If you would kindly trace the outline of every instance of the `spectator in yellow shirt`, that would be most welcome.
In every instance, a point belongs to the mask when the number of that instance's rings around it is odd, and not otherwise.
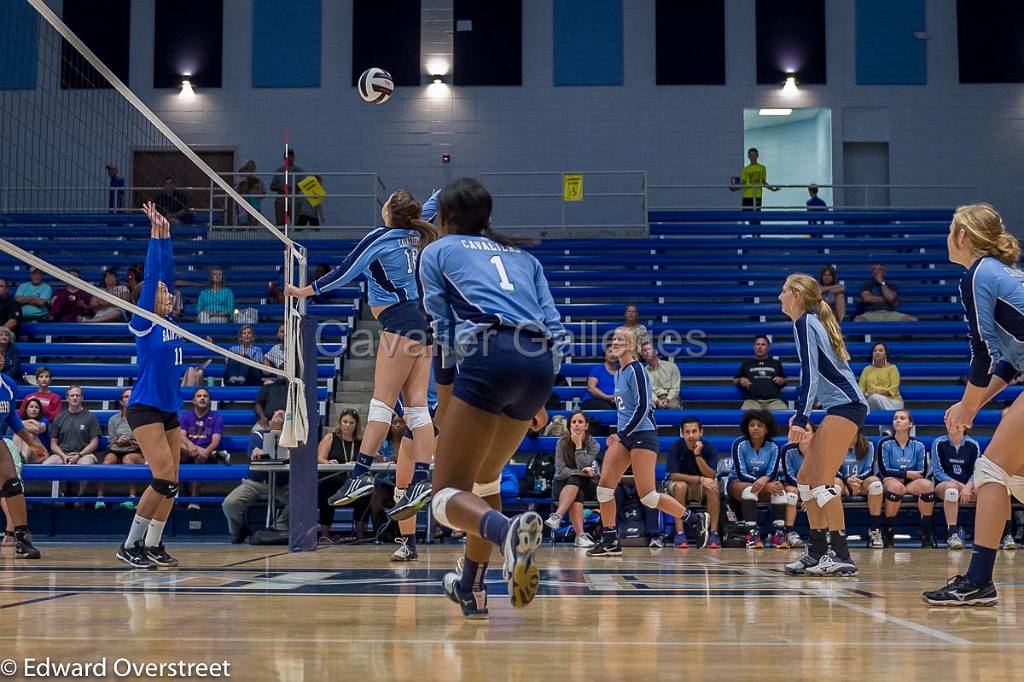
[[[900,375],[898,368],[889,362],[888,350],[885,344],[878,342],[872,348],[872,363],[863,370],[859,379],[859,384],[867,399],[869,407],[873,410],[884,410],[889,411],[903,409],[904,401],[899,391]]]
[[[747,155],[750,163],[744,167],[741,173],[739,186],[734,185],[730,188],[732,192],[742,188],[742,204],[743,210],[761,210],[763,189],[767,187],[770,191],[778,191],[780,187],[767,184],[767,174],[766,167],[758,162],[759,154],[758,149],[753,147],[748,150]],[[751,220],[749,224],[760,224],[760,221]]]

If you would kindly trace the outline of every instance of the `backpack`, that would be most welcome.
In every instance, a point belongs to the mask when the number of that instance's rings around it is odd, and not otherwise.
[[[620,539],[643,538],[647,536],[644,508],[635,487],[631,485],[622,485],[622,492],[624,493],[622,501],[618,508],[617,521]]]
[[[520,497],[526,497],[549,498],[555,468],[553,455],[549,453],[535,453],[528,461],[524,478],[520,481]]]
[[[562,416],[554,416],[549,423],[542,431],[542,435],[554,437],[562,437],[568,430],[566,417]]]

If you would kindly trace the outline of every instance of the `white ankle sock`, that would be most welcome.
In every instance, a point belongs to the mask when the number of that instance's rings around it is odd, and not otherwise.
[[[135,514],[129,534],[125,543],[127,547],[133,546],[135,542],[143,540],[146,535],[148,527],[151,521],[137,514]]]
[[[151,520],[149,523],[148,529],[145,535],[145,547],[156,547],[161,544],[163,530],[166,522]]]

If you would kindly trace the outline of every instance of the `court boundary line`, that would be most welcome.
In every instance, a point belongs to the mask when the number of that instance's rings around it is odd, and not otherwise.
[[[68,592],[64,593],[56,594],[21,601],[8,604],[0,605],[0,609],[8,609],[26,605],[54,600],[78,595],[80,593],[74,592]]]

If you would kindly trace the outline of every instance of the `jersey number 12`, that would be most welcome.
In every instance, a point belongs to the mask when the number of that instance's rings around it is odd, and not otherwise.
[[[490,258],[489,260],[496,268],[498,272],[500,280],[500,288],[505,291],[514,292],[515,288],[514,284],[509,280],[507,272],[501,257],[496,255]]]

